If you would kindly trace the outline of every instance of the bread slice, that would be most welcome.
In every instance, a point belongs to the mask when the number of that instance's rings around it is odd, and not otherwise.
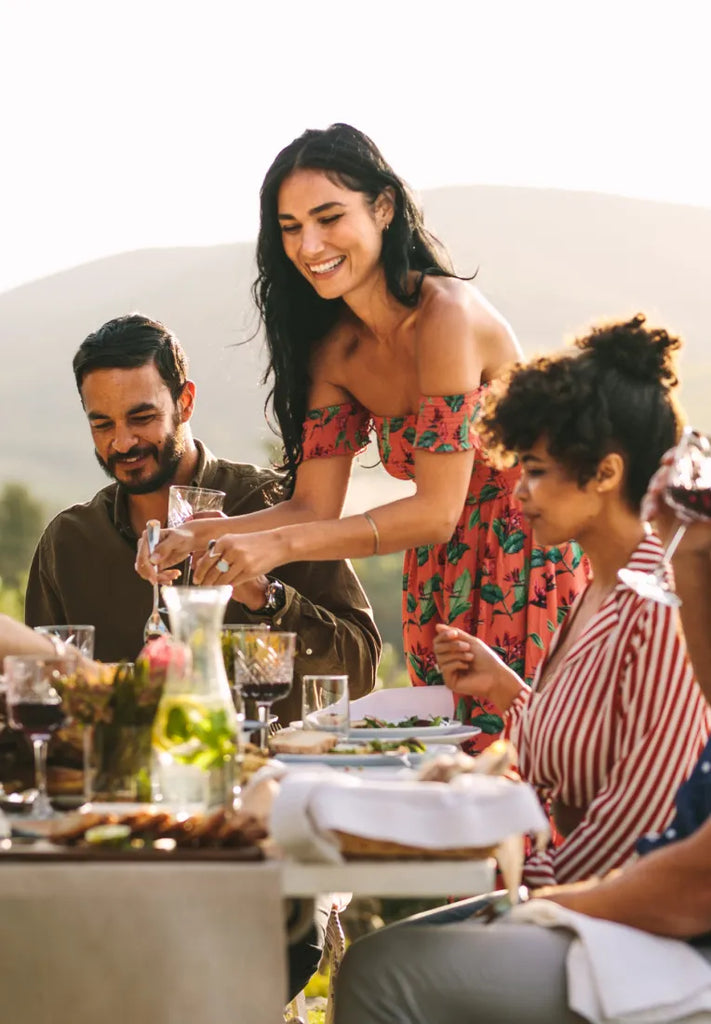
[[[333,734],[314,730],[294,729],[283,729],[269,739],[270,748],[276,754],[325,754],[332,750],[338,742],[338,737]]]

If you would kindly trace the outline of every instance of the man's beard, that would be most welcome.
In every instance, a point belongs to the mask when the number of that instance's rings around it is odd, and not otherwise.
[[[153,493],[172,481],[185,451],[185,443],[182,430],[176,429],[172,434],[168,435],[162,449],[152,445],[134,447],[127,452],[111,456],[105,462],[95,449],[95,455],[99,464],[106,474],[116,481],[127,494],[138,495]],[[117,477],[115,471],[116,464],[127,458],[139,457],[151,456],[157,461],[157,469],[150,477],[131,483]],[[130,467],[123,467],[130,473]]]

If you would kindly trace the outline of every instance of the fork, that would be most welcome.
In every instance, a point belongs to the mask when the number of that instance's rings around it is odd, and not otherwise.
[[[144,627],[144,642],[159,636],[167,635],[169,631],[161,617],[159,609],[160,594],[157,580],[153,585],[153,605],[151,613]],[[161,525],[157,519],[149,519],[146,524],[149,553],[152,554],[160,539]]]

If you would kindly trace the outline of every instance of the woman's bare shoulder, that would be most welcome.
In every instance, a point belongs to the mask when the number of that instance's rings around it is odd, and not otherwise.
[[[484,366],[488,367],[521,358],[521,349],[512,328],[506,319],[486,297],[470,282],[455,278],[426,275],[423,281],[418,319],[420,330],[426,332],[431,323],[448,323],[455,327],[463,328],[476,342],[481,351]]]

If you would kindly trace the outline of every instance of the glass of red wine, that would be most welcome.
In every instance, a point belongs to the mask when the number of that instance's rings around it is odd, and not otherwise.
[[[664,491],[664,500],[677,514],[681,521],[665,550],[663,559],[653,572],[623,569],[618,572],[619,579],[640,595],[670,606],[678,606],[681,602],[670,582],[669,564],[690,523],[702,520],[711,520],[711,439],[693,428],[687,427],[674,451]]]
[[[35,783],[38,793],[33,805],[32,816],[38,818],[47,818],[55,815],[47,793],[47,770],[46,761],[48,741],[53,733],[65,724],[66,717],[58,687],[66,678],[69,667],[68,659],[56,656],[12,655],[4,658],[8,722],[12,727],[23,732],[33,745],[35,772]]]
[[[243,699],[253,700],[256,706],[260,729],[260,749],[265,752],[268,748],[267,739],[272,704],[288,695],[292,687],[296,644],[296,632],[271,631],[265,632],[242,632],[234,640],[235,672],[235,685]]]

